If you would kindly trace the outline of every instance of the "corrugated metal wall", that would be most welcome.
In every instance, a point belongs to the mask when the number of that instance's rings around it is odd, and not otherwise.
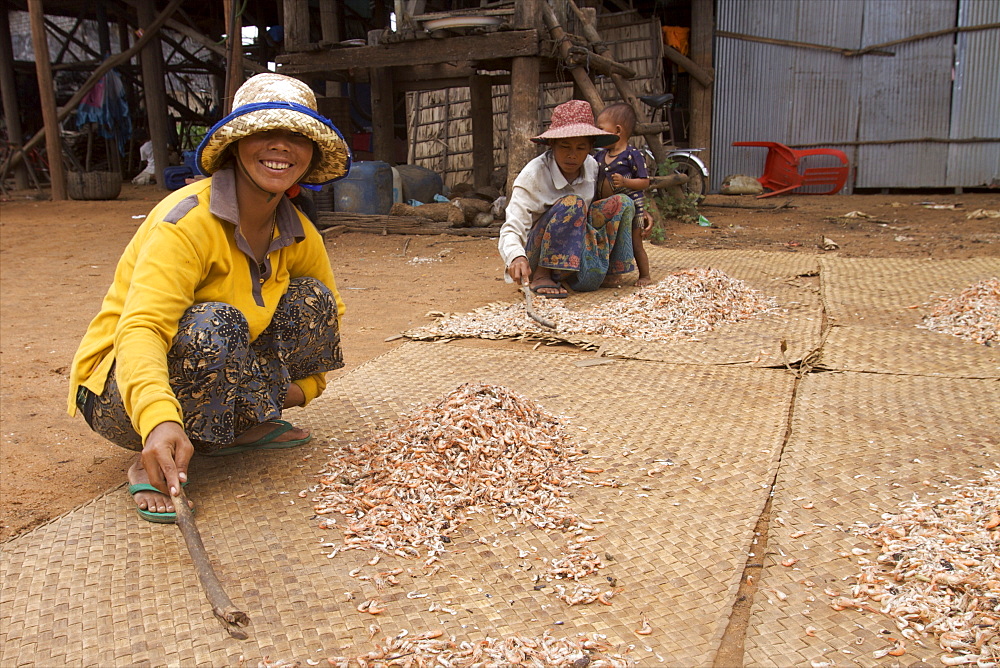
[[[959,33],[956,43],[955,83],[951,109],[951,138],[994,137],[1000,136],[1000,40],[996,31]],[[1000,142],[951,144],[948,151],[946,186],[1000,185]],[[1000,3],[995,0],[960,0],[958,26],[971,26],[1000,22]]]
[[[766,149],[730,146],[733,141],[775,141],[789,145],[816,144],[842,149],[855,169],[847,188],[914,187],[975,186],[996,178],[1000,155],[1000,144],[899,143],[855,146],[849,142],[958,137],[1000,137],[1000,57],[996,30],[931,38],[890,47],[893,57],[870,54],[850,58],[836,52],[756,42],[725,36],[717,37],[712,189],[716,191],[727,173],[758,175],[762,172]],[[1000,6],[998,0],[717,0],[718,31],[855,49],[955,26],[997,22]],[[953,96],[952,69],[958,52]]]
[[[953,34],[890,47],[895,57],[868,55],[853,58],[861,62],[861,82],[860,113],[857,137],[858,141],[948,137],[951,93],[951,73]],[[859,146],[857,152],[855,186],[860,188],[889,187],[945,186],[947,143],[906,143],[902,144]],[[866,0],[861,45],[866,46],[955,26],[956,0]]]

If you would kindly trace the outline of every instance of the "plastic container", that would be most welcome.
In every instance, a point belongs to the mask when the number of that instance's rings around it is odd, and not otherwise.
[[[392,168],[388,163],[377,161],[361,161],[352,163],[348,176],[334,183],[334,194],[333,211],[383,215],[389,213],[393,202],[392,188],[393,184]]]
[[[392,167],[392,202],[395,203],[402,202],[402,181],[400,173],[396,167]]]
[[[201,173],[198,166],[196,157],[197,155],[196,151],[182,151],[182,161],[184,165],[190,168],[192,174],[197,175]]]
[[[193,178],[194,172],[185,164],[180,166],[174,166],[166,167],[163,172],[164,187],[170,190],[176,190],[186,185],[186,179]]]
[[[435,202],[434,196],[443,193],[443,181],[440,175],[434,171],[417,165],[404,164],[396,167],[402,182],[402,201],[416,200],[425,203]]]

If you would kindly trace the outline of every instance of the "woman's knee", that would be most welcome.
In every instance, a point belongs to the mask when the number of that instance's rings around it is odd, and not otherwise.
[[[317,313],[325,314],[336,319],[337,313],[337,303],[332,291],[321,281],[313,277],[305,276],[291,279],[288,289],[279,303],[279,310],[293,306],[300,308],[304,307]]]
[[[237,307],[221,302],[205,302],[194,305],[185,311],[178,324],[178,330],[169,354],[175,357],[203,357],[224,358],[233,353],[244,353],[249,349],[250,339],[249,326],[245,316]]]
[[[578,195],[574,194],[570,194],[564,196],[557,201],[556,205],[568,211],[577,211],[582,213],[587,211],[587,205],[584,199]]]

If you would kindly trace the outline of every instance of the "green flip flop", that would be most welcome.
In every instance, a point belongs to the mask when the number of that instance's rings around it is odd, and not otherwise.
[[[167,524],[176,523],[176,512],[171,512],[159,513],[140,508],[136,505],[136,511],[141,518],[149,522]],[[128,492],[130,496],[142,491],[149,491],[163,493],[158,489],[150,484],[142,483],[130,484],[128,487]],[[182,487],[189,483],[183,482]]]
[[[266,422],[277,424],[276,428],[259,439],[250,443],[232,446],[204,454],[215,457],[225,456],[253,450],[284,449],[296,447],[309,442],[312,438],[311,434],[305,438],[282,441],[276,441],[277,438],[294,428],[292,424],[286,421],[278,419],[273,419]]]

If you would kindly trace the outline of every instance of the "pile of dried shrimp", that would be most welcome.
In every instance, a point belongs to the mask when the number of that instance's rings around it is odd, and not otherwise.
[[[418,410],[370,440],[348,444],[333,452],[313,490],[314,510],[319,516],[338,511],[347,517],[343,549],[360,548],[411,557],[424,555],[430,558],[443,551],[451,536],[470,514],[490,511],[497,517],[528,524],[545,530],[582,531],[590,527],[568,508],[568,487],[590,481],[579,460],[584,457],[571,443],[561,422],[535,403],[503,387],[483,384],[464,384],[437,403]]]
[[[328,658],[329,665],[339,668],[347,668],[355,665],[378,666],[442,666],[463,667],[472,666],[493,667],[521,665],[530,666],[609,668],[628,668],[635,665],[632,658],[620,653],[613,653],[614,646],[603,636],[595,633],[578,635],[561,639],[553,638],[547,630],[542,636],[530,637],[516,635],[500,639],[488,638],[477,642],[442,638],[440,631],[413,635],[401,633],[393,638],[385,637],[383,643],[376,642],[376,650],[356,657],[338,656]]]
[[[929,315],[925,316],[918,326],[932,331],[954,335],[964,340],[980,344],[993,345],[1000,343],[1000,278],[989,278],[966,288],[954,297],[942,297],[940,302]]]
[[[716,269],[694,268],[677,272],[658,282],[620,299],[579,311],[572,311],[554,300],[536,299],[532,302],[538,314],[556,324],[556,334],[586,334],[646,341],[669,341],[712,330],[719,325],[737,322],[775,310],[778,306],[775,300]],[[432,325],[414,330],[413,335],[424,337],[503,338],[516,336],[529,331],[546,331],[528,317],[523,304],[498,304],[489,305],[467,314],[456,314],[444,316]]]
[[[1000,658],[1000,471],[988,471],[981,481],[949,484],[950,490],[935,501],[914,500],[900,504],[900,514],[884,514],[882,523],[872,526],[860,524],[854,532],[873,540],[882,548],[876,561],[861,559],[861,571],[852,590],[853,598],[837,597],[834,602],[836,609],[878,606],[881,612],[892,617],[904,636],[916,642],[931,633],[941,648],[956,655],[941,659],[948,665],[977,663],[981,668],[998,665]]]

